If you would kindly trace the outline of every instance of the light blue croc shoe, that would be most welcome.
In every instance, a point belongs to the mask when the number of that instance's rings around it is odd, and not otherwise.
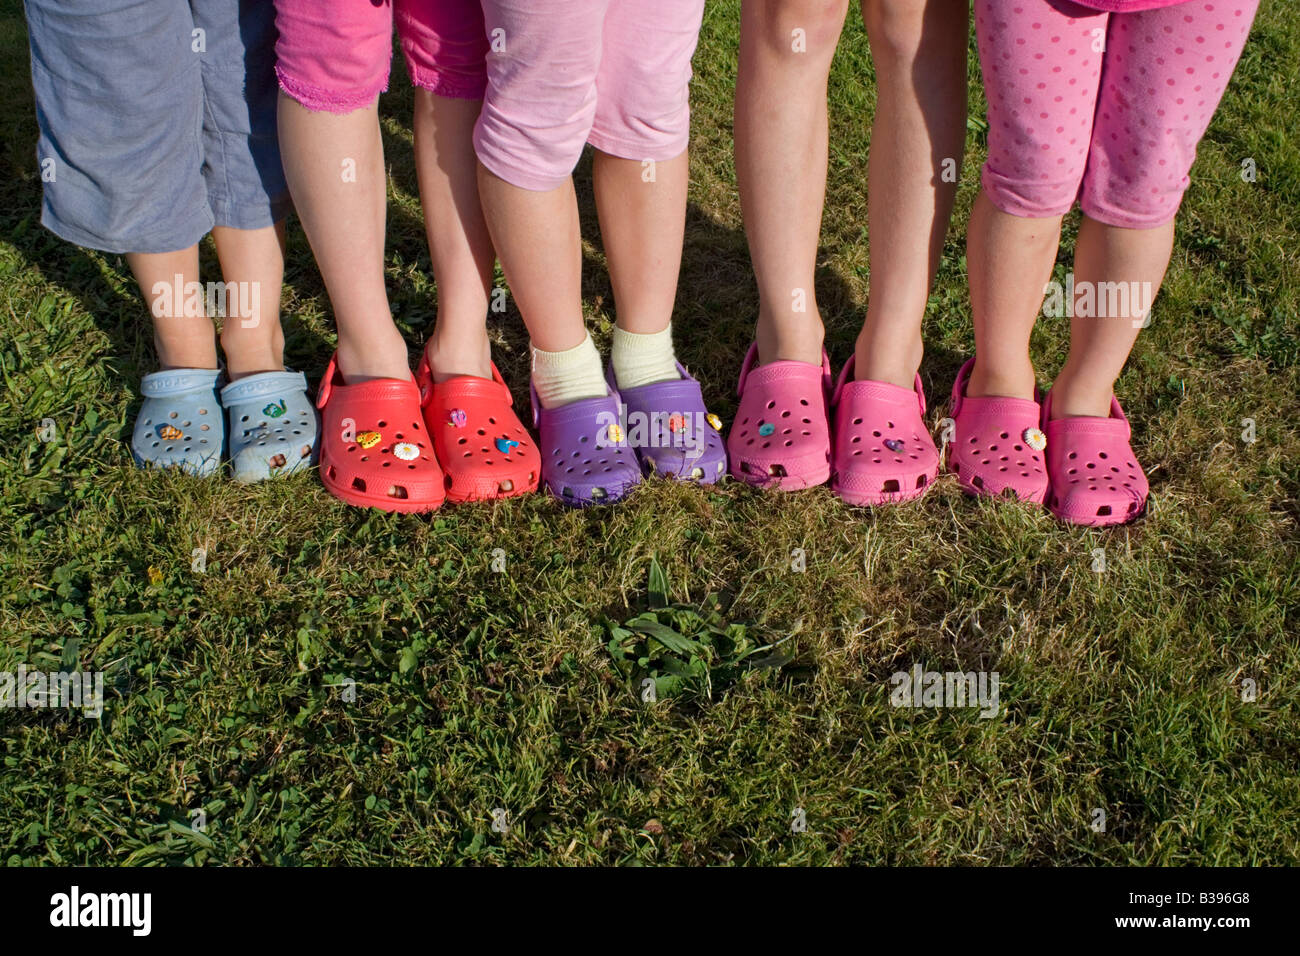
[[[254,374],[231,382],[222,389],[220,399],[229,415],[229,452],[235,480],[242,482],[254,482],[293,473],[311,466],[316,461],[319,427],[316,409],[306,394],[307,382],[304,373],[287,370]]]
[[[203,477],[213,474],[220,465],[225,445],[225,424],[221,409],[219,391],[224,382],[224,372],[219,369],[173,369],[147,374],[141,382],[141,393],[145,399],[136,419],[131,445],[133,457],[141,467],[177,468],[188,474]]]

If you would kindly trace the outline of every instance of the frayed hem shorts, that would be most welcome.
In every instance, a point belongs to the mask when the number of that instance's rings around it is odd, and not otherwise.
[[[310,0],[276,0],[279,37],[277,71],[282,90],[310,110],[345,113],[370,105],[387,86],[391,54],[391,31],[395,22],[412,84],[443,96],[484,99],[473,145],[484,167],[511,184],[530,190],[554,189],[571,174],[587,142],[610,155],[642,161],[664,161],[684,151],[689,137],[688,85],[703,12],[703,0],[421,0],[381,0],[324,4]]]
[[[975,0],[976,31],[988,106],[988,156],[981,175],[984,190],[997,209],[1031,219],[1068,213],[1077,199],[1085,215],[1102,223],[1127,228],[1152,228],[1172,221],[1180,205],[1198,147],[1239,59],[1258,6],[1258,0],[1194,0],[1137,12],[1109,13],[1065,0]]]
[[[280,160],[276,135],[273,10],[257,0],[25,0],[38,125],[38,159],[43,185],[42,224],[68,242],[111,253],[164,253],[192,247],[215,225],[246,229],[269,227],[290,212],[291,203]]]

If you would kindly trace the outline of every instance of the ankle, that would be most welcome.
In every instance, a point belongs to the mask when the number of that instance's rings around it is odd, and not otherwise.
[[[1113,382],[1091,381],[1069,375],[1063,370],[1051,387],[1052,398],[1050,412],[1051,420],[1076,417],[1109,417],[1113,392]]]
[[[341,334],[337,351],[338,369],[346,384],[355,384],[376,379],[410,380],[412,376],[405,342],[394,327],[391,334],[366,342],[359,347]]]
[[[441,383],[455,377],[467,376],[491,379],[491,345],[484,327],[480,327],[471,332],[455,334],[448,331],[445,323],[439,323],[425,345],[424,353],[435,383]]]
[[[247,376],[264,372],[283,370],[283,338],[253,342],[247,340],[248,336],[229,336],[223,332],[220,342],[225,359],[227,374],[232,381]]]
[[[965,390],[968,397],[1008,397],[1032,400],[1035,396],[1036,380],[1033,366],[1027,355],[1022,361],[1009,362],[1002,359],[996,362],[983,362],[977,357]]]
[[[884,382],[908,389],[914,388],[915,380],[923,355],[923,347],[919,332],[912,338],[903,337],[887,342],[868,335],[865,329],[859,336],[855,345],[854,379],[859,381],[866,380]]]
[[[756,331],[759,365],[777,361],[798,361],[821,366],[824,339],[824,328],[821,317],[816,311],[795,318],[767,315],[761,309]]]

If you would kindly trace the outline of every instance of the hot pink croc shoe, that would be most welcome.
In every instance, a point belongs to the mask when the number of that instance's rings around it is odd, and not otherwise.
[[[852,379],[856,359],[851,356],[841,373],[832,401],[832,490],[850,505],[875,505],[904,502],[921,496],[938,475],[939,456],[924,420],[925,399],[919,374],[912,390],[884,382]]]
[[[1148,481],[1130,446],[1131,428],[1118,402],[1112,395],[1110,417],[1074,417],[1050,420],[1051,392],[1043,400],[1042,429],[1047,437],[1047,468],[1051,483],[1046,505],[1059,520],[1073,524],[1094,527],[1125,524],[1140,516],[1145,507],[1149,491]]]
[[[821,485],[830,477],[830,441],[827,406],[832,381],[829,360],[823,350],[821,367],[800,361],[779,360],[754,368],[758,346],[751,345],[743,364],[738,387],[741,401],[726,444],[731,476],[750,484],[794,490]]]
[[[1038,401],[996,396],[967,398],[965,391],[975,361],[973,357],[961,367],[953,387],[950,412],[955,424],[954,434],[948,450],[947,469],[956,474],[962,489],[972,495],[1002,496],[1008,489],[1021,501],[1042,504],[1048,491],[1048,474],[1043,453],[1048,441],[1041,429],[1041,408]]]

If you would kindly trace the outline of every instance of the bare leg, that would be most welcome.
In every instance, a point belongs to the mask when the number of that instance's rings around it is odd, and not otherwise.
[[[976,344],[976,360],[967,388],[967,394],[976,397],[992,395],[1033,399],[1035,380],[1029,354],[1029,337],[1042,305],[1045,286],[1051,276],[1060,237],[1061,216],[1037,219],[1018,217],[999,211],[982,190],[976,200],[968,228],[968,270]]]
[[[199,281],[198,249],[196,245],[185,249],[167,253],[127,253],[126,259],[153,317],[155,350],[161,369],[192,368],[214,369],[218,366],[213,322],[205,315],[185,317],[185,284]],[[160,295],[163,286],[169,291],[164,299]],[[180,288],[176,289],[177,276],[180,276]],[[163,309],[168,300],[172,307]]]
[[[384,282],[384,238],[386,203],[386,178],[376,104],[344,115],[311,111],[282,93],[279,100],[278,119],[282,161],[297,211],[330,296],[339,332],[338,361],[345,382],[354,383],[375,378],[410,379],[406,344],[392,320]]]
[[[254,373],[283,370],[284,339],[279,310],[284,265],[285,229],[283,221],[261,229],[245,230],[215,226],[212,233],[225,282],[230,284],[245,283],[257,290],[251,304],[239,299],[240,306],[255,305],[238,311],[228,308],[221,335],[221,345],[225,355],[228,377],[233,380]]]
[[[756,335],[760,361],[791,360],[820,364],[823,328],[816,302],[814,280],[826,180],[828,152],[827,82],[831,63],[847,9],[847,0],[748,0],[743,4],[735,113],[736,172],[749,247],[759,291],[759,312]]]
[[[512,185],[478,164],[478,179],[485,219],[504,272],[535,347],[551,353],[573,349],[584,341],[586,334],[581,302],[581,247],[579,217],[572,179],[549,191],[530,191]]]
[[[415,93],[414,141],[418,180],[437,291],[437,321],[425,349],[436,383],[461,374],[490,378],[490,344],[485,328],[495,255],[479,198],[472,134],[482,101],[442,97],[420,88]]]
[[[966,95],[967,0],[863,0],[862,10],[870,38],[878,92],[872,132],[868,174],[869,202],[870,297],[866,319],[856,344],[855,378],[883,381],[911,389],[923,354],[921,327],[929,294],[938,266],[956,192],[956,171],[960,169],[965,139]],[[944,161],[951,161],[951,181],[944,181]]]
[[[1052,386],[1052,417],[1108,416],[1114,383],[1122,370],[1138,334],[1144,314],[1161,285],[1170,259],[1174,234],[1174,222],[1149,229],[1132,229],[1106,225],[1085,216],[1081,224],[1075,252],[1075,290],[1092,289],[1096,295],[1100,283],[1137,283],[1139,289],[1149,289],[1149,293],[1141,293],[1142,304],[1136,308],[1130,298],[1129,314],[1103,317],[1081,316],[1077,307],[1071,322],[1071,344],[1067,361]]]
[[[647,172],[641,161],[617,158],[596,150],[593,177],[599,220],[617,311],[617,325],[626,331],[643,334],[662,331],[670,322],[674,306],[684,238],[688,177],[688,155],[686,151],[671,159],[653,164],[653,181],[646,181]]]

